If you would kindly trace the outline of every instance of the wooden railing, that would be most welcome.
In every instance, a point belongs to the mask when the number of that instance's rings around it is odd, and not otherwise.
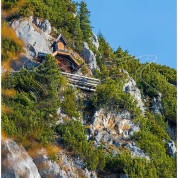
[[[97,91],[95,90],[98,84],[100,84],[100,80],[98,79],[87,77],[86,77],[82,75],[72,74],[64,72],[60,72],[63,73],[61,74],[67,77],[68,81],[71,85],[84,90],[93,91]]]

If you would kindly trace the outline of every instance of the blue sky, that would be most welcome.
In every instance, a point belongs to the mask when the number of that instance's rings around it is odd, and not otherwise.
[[[120,46],[123,50],[128,50],[130,54],[135,56],[150,55],[155,55],[158,57],[156,63],[168,66],[172,68],[176,68],[176,0],[109,0],[84,0],[87,4],[87,6],[90,11],[91,16],[90,17],[91,24],[94,28],[93,27],[93,31],[96,35],[100,31],[104,36],[106,40],[114,50]],[[150,62],[154,59],[150,57],[139,58],[141,62]],[[76,2],[80,2],[81,0],[76,0]]]

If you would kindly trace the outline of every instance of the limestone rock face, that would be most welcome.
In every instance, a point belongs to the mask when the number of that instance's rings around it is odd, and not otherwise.
[[[56,162],[50,160],[47,155],[42,155],[38,156],[38,157],[34,159],[35,164],[38,166],[39,171],[43,178],[47,178],[51,177],[56,178],[67,178],[69,177],[66,172],[59,167]],[[72,178],[73,176],[72,174],[71,176],[71,172],[68,172],[68,175],[69,173]]]
[[[51,33],[51,25],[48,20],[44,20],[41,24],[40,27],[43,31],[44,33],[49,34]]]
[[[30,157],[22,146],[18,146],[13,140],[9,139],[2,139],[2,148],[1,146],[2,152],[2,178],[17,178],[21,177],[30,178],[41,178],[41,177],[36,166],[33,161],[31,157]]]
[[[91,38],[92,44],[96,47],[97,51],[99,47],[99,42],[97,37],[94,33]]]
[[[84,174],[86,178],[97,178],[97,176],[95,172],[93,171],[88,171],[88,169],[83,170],[85,171]]]
[[[89,132],[88,136],[93,140],[93,136],[95,141],[94,143],[95,147],[99,147],[101,142],[107,146],[109,146],[107,145],[118,147],[116,148],[123,147],[128,147],[133,157],[138,156],[142,158],[150,159],[140,148],[136,146],[135,142],[130,142],[130,139],[134,132],[138,132],[140,129],[139,125],[136,124],[132,122],[132,117],[130,112],[126,110],[123,110],[118,113],[111,112],[107,112],[103,109],[98,110],[100,111],[96,111],[92,119],[92,123],[89,130],[92,130],[92,134]]]
[[[177,151],[176,148],[174,141],[170,140],[169,139],[168,146],[168,152],[167,150],[168,154],[171,154],[169,155],[174,156]]]
[[[81,54],[81,55],[87,64],[89,68],[93,71],[95,68],[96,70],[97,65],[96,60],[96,58],[94,54],[89,48],[88,43],[84,42],[83,45],[83,50]]]
[[[136,146],[135,142],[131,142],[133,143],[128,143],[127,142],[126,147],[130,149],[132,156],[138,156],[142,158],[147,158],[145,159],[150,160],[149,156],[146,155],[141,149]]]
[[[137,105],[140,109],[143,115],[144,115],[145,111],[144,102],[143,104],[142,99],[140,91],[136,86],[136,82],[130,77],[128,75],[128,82],[124,84],[123,89],[124,91],[131,94],[134,98],[134,99],[137,103]]]
[[[32,59],[38,55],[38,52],[41,52],[51,54],[52,52],[51,47],[50,47],[53,40],[53,39],[49,34],[51,30],[51,26],[48,20],[46,20],[40,24],[39,20],[35,18],[35,20],[32,16],[30,19],[23,19],[15,20],[15,21],[11,23],[11,27],[15,30],[18,37],[23,40],[25,44],[26,54],[26,55],[28,59]]]
[[[69,155],[67,155],[65,151],[61,150],[57,155],[58,162],[51,160],[47,154],[45,149],[43,149],[36,151],[36,155],[32,158],[31,158],[23,147],[18,145],[12,140],[3,138],[2,141],[2,173],[1,177],[4,178],[43,178],[77,178],[81,177],[92,178],[97,178],[97,176],[95,172],[94,171],[90,171],[86,168],[84,163],[83,160],[77,157],[73,157]]]
[[[97,176],[95,172],[94,171],[90,171],[86,168],[85,164],[82,159],[81,159],[77,156],[75,156],[67,155],[66,151],[62,149],[57,155],[57,161],[52,161],[46,153],[45,149],[42,149],[38,151],[38,155],[34,158],[34,162],[37,166],[40,174],[43,178],[77,178],[81,177],[92,178],[97,178]]]
[[[123,134],[124,131],[129,131],[127,132],[131,135],[133,135],[133,132],[138,131],[140,130],[139,126],[132,123],[131,119],[131,115],[129,111],[123,110],[116,114],[116,113],[109,112],[105,113],[104,109],[100,109],[99,111],[96,111],[92,119],[92,126],[91,128],[95,130],[103,130],[110,129],[110,133],[113,134]],[[99,138],[101,137],[99,133]],[[98,138],[98,135],[97,136]]]

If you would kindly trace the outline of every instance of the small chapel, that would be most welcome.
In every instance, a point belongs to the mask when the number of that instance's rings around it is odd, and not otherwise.
[[[52,57],[53,55],[56,59],[57,64],[59,68],[62,72],[72,73],[76,73],[80,68],[81,66],[77,61],[72,53],[68,51],[66,47],[67,43],[67,41],[63,35],[61,33],[52,44],[51,47],[53,52]],[[40,63],[46,58],[44,57],[48,54],[42,53],[38,53],[38,59]]]

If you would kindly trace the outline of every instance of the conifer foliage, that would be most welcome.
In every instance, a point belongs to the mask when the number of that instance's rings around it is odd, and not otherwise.
[[[98,68],[94,72],[95,77],[101,79],[101,84],[97,86],[96,92],[90,95],[87,101],[95,111],[103,107],[105,111],[113,111],[117,113],[122,110],[128,110],[132,115],[131,120],[140,125],[140,131],[134,134],[131,139],[151,158],[148,160],[137,157],[133,158],[128,150],[123,148],[116,149],[118,152],[114,157],[112,151],[102,146],[96,148],[92,140],[88,141],[86,135],[86,127],[82,125],[81,121],[82,117],[82,112],[85,108],[84,104],[86,100],[79,97],[82,93],[81,91],[70,87],[67,82],[58,69],[55,59],[51,55],[47,55],[45,61],[37,68],[30,70],[26,68],[22,68],[20,72],[11,74],[7,72],[2,75],[2,129],[8,136],[12,136],[21,143],[27,139],[31,143],[36,142],[45,145],[52,144],[56,135],[61,136],[67,149],[80,156],[84,161],[86,166],[91,170],[96,170],[98,174],[127,173],[130,178],[140,177],[141,178],[176,178],[176,158],[172,157],[167,154],[167,143],[170,138],[167,131],[169,121],[176,125],[176,96],[176,70],[171,68],[154,63],[150,64],[141,62],[133,56],[130,55],[128,50],[124,51],[121,47],[114,51],[101,33],[98,33],[99,46],[99,50],[95,50]],[[47,19],[58,32],[62,31],[69,42],[68,47],[73,48],[76,52],[81,52],[83,42],[88,42],[91,47],[90,38],[92,34],[92,29],[90,21],[90,12],[87,8],[87,4],[83,1],[76,3],[70,0],[23,0],[18,0],[8,1],[2,0],[2,8],[7,12],[5,20],[11,20],[16,17],[22,16],[27,17],[30,15]],[[18,55],[22,50],[23,43],[14,35],[15,31],[10,31],[11,36],[3,36],[7,33],[2,33],[2,60],[5,62],[10,58]],[[127,81],[128,77],[127,72],[137,83],[137,87],[141,90],[142,98],[146,107],[144,117],[131,95],[123,91],[123,86]],[[57,126],[56,127],[57,112],[58,107],[70,118]],[[159,96],[160,113],[154,114],[154,102]],[[6,22],[4,23],[2,30],[10,32]],[[16,8],[17,4],[19,8]]]

